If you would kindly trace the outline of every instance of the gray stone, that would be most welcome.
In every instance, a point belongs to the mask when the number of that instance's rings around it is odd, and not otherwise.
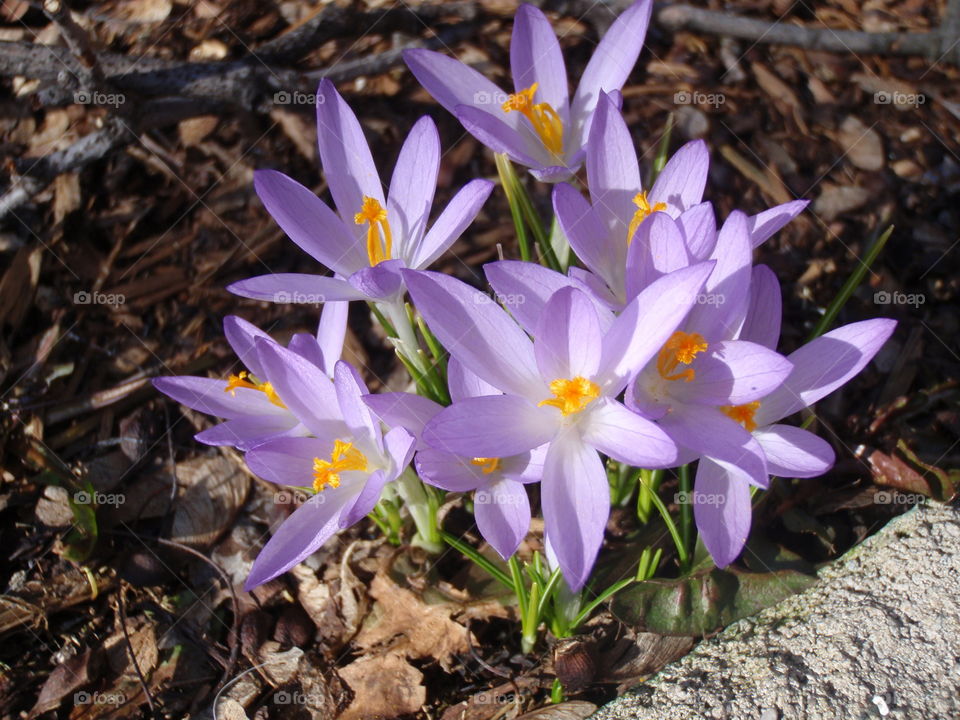
[[[881,718],[912,720],[960,718],[960,508],[924,504],[890,522],[885,528],[821,571],[817,585],[753,617],[736,622],[717,636],[698,645],[689,655],[670,665],[646,683],[597,711],[592,720],[682,720],[719,717],[735,720],[824,720]]]

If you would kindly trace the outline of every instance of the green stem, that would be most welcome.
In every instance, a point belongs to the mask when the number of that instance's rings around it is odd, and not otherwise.
[[[596,608],[615,593],[636,581],[634,577],[630,577],[613,584],[582,608],[571,624],[571,630],[575,630],[581,624],[585,621]]]
[[[436,514],[429,494],[422,482],[408,467],[400,476],[397,481],[397,491],[414,521],[417,531],[412,543],[434,554],[441,552],[443,547],[441,534],[438,527]]]
[[[529,242],[524,222],[515,194],[515,189],[511,179],[513,171],[509,158],[504,154],[498,153],[494,156],[501,184],[506,194],[517,236],[521,260],[530,262],[531,256]]]
[[[685,501],[680,504],[680,524],[681,538],[685,549],[692,550],[694,525],[693,513],[692,480],[689,465],[684,465],[679,468],[679,491]],[[683,572],[689,571],[688,562],[681,563]]]
[[[653,470],[641,469],[638,476],[639,482],[637,505],[637,514],[640,521],[645,524],[649,521],[652,514],[653,506],[653,501],[650,495],[655,495],[659,489],[663,474],[663,470]]]
[[[660,514],[664,522],[677,550],[680,563],[682,567],[686,566],[689,561],[689,555],[686,547],[683,542],[679,531],[662,500],[656,493],[651,493],[651,501]]]
[[[448,532],[441,530],[440,533],[442,540],[483,569],[496,580],[506,587],[512,590],[514,589],[514,584],[510,576],[477,551],[471,546]]]
[[[669,146],[674,125],[674,116],[672,112],[668,115],[666,127],[659,143],[657,152],[652,165],[647,187],[651,188],[668,161]]]

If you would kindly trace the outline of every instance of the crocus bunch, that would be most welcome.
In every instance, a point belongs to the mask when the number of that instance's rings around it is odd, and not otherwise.
[[[740,555],[750,528],[752,494],[775,477],[806,478],[826,472],[835,460],[831,445],[808,431],[782,422],[839,387],[863,369],[895,329],[892,320],[867,320],[830,331],[787,356],[777,353],[781,302],[779,282],[768,267],[753,265],[753,251],[804,209],[805,201],[794,201],[751,216],[734,210],[719,225],[712,203],[702,201],[710,165],[706,144],[696,140],[676,150],[649,189],[643,188],[636,150],[620,111],[622,87],[640,51],[653,3],[638,0],[615,21],[594,52],[571,101],[558,40],[542,12],[526,4],[517,13],[510,55],[515,91],[508,95],[481,74],[447,55],[411,50],[404,59],[424,87],[491,151],[529,168],[555,212],[554,242],[568,243],[576,262],[561,268],[508,259],[483,266],[490,293],[445,274],[426,270],[460,237],[481,210],[494,184],[481,178],[465,184],[431,223],[440,156],[440,140],[432,119],[420,118],[404,141],[386,193],[358,119],[328,80],[319,86],[317,110],[319,152],[334,209],[297,181],[270,169],[255,173],[255,191],[278,225],[329,274],[271,274],[234,283],[229,290],[244,297],[277,302],[325,303],[317,336],[295,335],[286,348],[242,319],[226,318],[225,333],[245,368],[224,379],[164,378],[156,387],[183,404],[226,420],[196,436],[201,442],[238,447],[252,472],[269,482],[297,488],[310,496],[275,532],[253,565],[248,589],[285,573],[340,530],[370,515],[386,529],[402,526],[404,508],[416,527],[414,542],[436,551],[444,538],[435,513],[444,492],[467,494],[480,532],[497,554],[510,563],[528,532],[536,499],[543,514],[545,558],[530,575],[564,578],[568,596],[589,583],[611,509],[611,486],[627,478],[628,493],[657,492],[639,481],[662,469],[697,467],[688,497],[701,539],[719,567]],[[413,377],[412,392],[369,393],[358,369],[340,359],[349,302],[364,301],[383,325]],[[518,231],[536,225],[529,193],[513,215]],[[500,177],[526,193],[520,177]],[[663,522],[673,522],[660,500]],[[555,581],[538,587],[556,592]]]

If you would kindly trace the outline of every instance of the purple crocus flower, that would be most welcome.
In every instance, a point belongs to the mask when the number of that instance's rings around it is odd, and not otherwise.
[[[253,175],[256,192],[276,222],[298,246],[336,274],[332,277],[293,273],[270,274],[233,283],[228,290],[245,297],[276,302],[307,302],[369,300],[396,303],[402,295],[400,267],[423,268],[431,264],[456,240],[475,217],[494,186],[487,180],[473,180],[460,190],[428,230],[440,161],[440,145],[435,123],[425,116],[413,126],[400,151],[386,199],[370,150],[356,116],[329,80],[321,81],[316,99],[320,159],[338,212],[332,210],[310,190],[277,170],[260,170]]]
[[[723,407],[721,411],[741,425],[762,450],[770,474],[788,478],[807,478],[822,474],[833,466],[835,452],[827,442],[810,432],[778,422],[815,403],[850,380],[869,363],[893,332],[896,322],[889,319],[874,319],[845,325],[813,340],[786,357],[793,369],[777,389],[757,401]],[[695,479],[694,512],[697,525],[706,546],[718,566],[726,566],[740,554],[750,529],[752,509],[749,487],[742,479],[742,470],[709,458],[701,458]],[[780,328],[780,288],[775,275],[766,266],[758,266],[754,271],[750,312],[740,337],[771,348],[776,346]]]
[[[259,340],[256,345],[260,361],[280,398],[314,437],[289,437],[270,440],[248,451],[245,458],[250,470],[266,481],[309,490],[314,494],[282,523],[257,557],[245,586],[248,590],[282,574],[314,552],[336,532],[353,524],[373,510],[385,485],[397,478],[410,462],[414,446],[414,437],[402,428],[393,428],[384,435],[361,398],[369,392],[356,370],[344,360],[336,364],[333,380],[305,358],[278,345]]]
[[[609,489],[600,453],[639,467],[668,467],[676,461],[676,446],[655,424],[628,410],[616,400],[630,378],[654,355],[691,309],[713,265],[709,263],[682,269],[654,283],[613,320],[602,321],[593,300],[578,288],[562,288],[547,301],[532,341],[517,323],[486,295],[450,277],[430,272],[405,272],[405,280],[416,305],[444,347],[470,371],[505,394],[465,398],[444,409],[426,424],[422,437],[431,447],[470,458],[500,458],[519,454],[547,444],[541,492],[545,526],[568,584],[575,590],[584,585],[602,542],[609,509]]]
[[[643,221],[661,211],[675,219],[691,260],[702,260],[712,257],[716,242],[716,222],[712,205],[701,201],[708,174],[709,157],[705,142],[697,140],[686,144],[672,156],[649,191],[642,190],[639,164],[629,130],[613,99],[601,92],[587,146],[586,165],[590,197],[589,202],[573,186],[562,184],[555,186],[553,200],[558,222],[576,254],[591,272],[571,268],[571,275],[592,287],[596,294],[617,310],[630,300],[627,277],[638,261],[630,259]],[[756,248],[805,208],[807,201],[793,201],[770,209],[746,219],[751,245]]]
[[[583,147],[589,134],[593,114],[600,91],[619,93],[640,53],[653,6],[652,0],[637,0],[616,19],[596,48],[584,72],[571,102],[568,98],[567,72],[560,47],[550,23],[540,10],[529,4],[522,4],[516,14],[510,50],[515,93],[508,95],[478,72],[455,59],[427,50],[409,50],[404,53],[406,63],[421,84],[439,103],[456,116],[471,134],[494,151],[504,153],[516,162],[528,167],[539,180],[553,182],[571,177],[583,161]]]
[[[236,447],[241,450],[247,450],[267,440],[278,437],[306,435],[308,430],[288,408],[277,394],[255,348],[256,341],[274,343],[267,334],[237,316],[227,316],[224,321],[224,331],[228,342],[246,369],[224,380],[204,377],[184,376],[155,378],[152,383],[159,391],[191,409],[226,419],[226,421],[196,435],[195,439],[207,445]],[[290,350],[300,355],[328,375],[332,375],[334,366],[341,354],[347,319],[347,303],[332,303],[324,307],[316,337],[303,333],[295,334],[289,343]]]

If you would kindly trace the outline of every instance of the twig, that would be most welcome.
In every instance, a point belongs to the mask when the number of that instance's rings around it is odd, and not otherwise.
[[[142,689],[144,692],[152,716],[156,719],[157,715],[152,695],[142,671],[134,649],[131,642],[127,627],[127,619],[124,596],[125,590],[125,586],[122,582],[118,594],[118,605],[120,616],[120,622],[128,653]]]
[[[42,7],[45,14],[57,27],[63,39],[72,53],[78,67],[78,73],[87,90],[104,87],[104,78],[102,70],[88,33],[75,22],[64,0],[44,0]]]

